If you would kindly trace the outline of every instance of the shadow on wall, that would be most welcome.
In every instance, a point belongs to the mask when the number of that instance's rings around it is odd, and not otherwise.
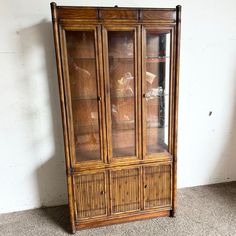
[[[66,183],[64,149],[62,127],[57,76],[52,27],[52,23],[44,20],[39,23],[19,31],[22,47],[22,61],[24,68],[24,75],[23,82],[26,87],[26,97],[31,100],[26,102],[30,107],[29,112],[25,113],[30,123],[28,132],[32,141],[32,146],[33,160],[38,167],[33,174],[36,178],[36,182],[38,194],[38,203],[40,207],[60,205],[67,203],[67,194]]]
[[[229,135],[227,139],[222,139],[221,142],[226,144],[224,148],[220,154],[220,158],[215,165],[215,163],[212,164],[216,166],[215,167],[211,176],[215,176],[211,180],[211,182],[217,183],[218,182],[226,182],[235,181],[236,177],[236,72],[235,70],[234,75],[233,98],[229,101],[233,101],[233,104],[225,104],[225,108],[229,107],[233,110],[232,113],[231,123],[229,124],[225,123],[225,129],[230,129],[225,132]]]

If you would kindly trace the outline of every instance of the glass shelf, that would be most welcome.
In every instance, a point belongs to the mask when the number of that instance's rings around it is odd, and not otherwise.
[[[134,147],[135,146],[130,146],[132,147],[127,147],[119,148],[121,147],[117,148],[113,148],[113,155],[117,157],[128,156],[130,156],[130,154],[135,152]]]
[[[157,63],[162,62],[167,62],[165,61],[169,60],[169,56],[147,56],[146,59],[146,63],[156,63],[159,62]]]
[[[72,97],[71,100],[73,101],[75,101],[80,100],[78,101],[83,100],[98,100],[98,97],[90,96],[81,96],[79,97]]]
[[[146,59],[158,59],[169,58],[169,56],[146,56]]]
[[[97,58],[91,57],[92,58],[89,57],[85,58],[87,57],[82,58],[81,56],[81,58],[77,57],[69,57],[70,59],[75,60],[94,60]]]
[[[133,58],[131,57],[117,57],[109,56],[109,60],[132,60],[133,62]]]
[[[147,148],[149,150],[148,154],[161,153],[168,153],[167,148],[168,150],[168,146],[163,144],[162,145],[160,144],[156,144],[154,145],[148,145]]]
[[[147,100],[150,100],[161,97],[169,96],[169,94],[164,94],[160,95],[152,95],[145,97]]]
[[[123,98],[127,99],[125,98],[132,99],[136,96],[132,95],[133,96],[127,95],[118,95],[116,96],[111,96],[112,99],[125,99]]]
[[[83,56],[81,52],[79,56],[78,57],[78,53],[77,55],[75,54],[74,56],[70,55],[68,55],[68,59],[77,60],[95,60],[96,58],[94,54],[95,53],[84,55]]]
[[[146,63],[159,63],[164,62],[165,63],[166,62],[166,58],[148,58],[147,60],[146,58]]]
[[[79,148],[76,148],[76,153],[77,161],[81,162],[82,161],[91,161],[95,159],[95,158],[98,159],[100,158],[100,151],[99,149],[92,151],[85,150],[87,151],[85,151],[81,150],[80,146]]]
[[[99,131],[99,127],[94,121],[94,124],[88,123],[73,124],[74,129],[76,134],[79,135],[88,134],[92,132],[94,133],[98,133]],[[112,124],[112,128],[119,131],[124,130],[135,130],[135,124],[134,120],[129,120],[131,121],[123,121],[113,122]]]
[[[158,128],[159,129],[168,128],[168,125],[161,126],[159,123],[160,122],[147,122],[147,128],[149,129],[153,129],[151,128],[155,129]]]

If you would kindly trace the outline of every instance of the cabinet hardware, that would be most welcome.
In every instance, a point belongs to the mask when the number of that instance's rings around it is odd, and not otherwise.
[[[73,167],[70,167],[67,171],[67,175],[70,176],[72,176],[74,174],[75,170]]]

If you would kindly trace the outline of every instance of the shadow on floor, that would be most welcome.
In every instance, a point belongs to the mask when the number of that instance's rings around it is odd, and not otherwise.
[[[69,220],[70,218],[69,213],[69,209],[67,205],[62,205],[64,206],[42,208],[43,213],[55,224],[68,233],[71,233],[71,229]]]
[[[55,58],[53,34],[52,27],[52,23],[47,20],[43,20],[29,27],[20,29],[19,34],[22,44],[22,62],[25,66],[23,82],[22,86],[30,107],[29,111],[26,115],[26,119],[30,121],[29,130],[25,131],[31,134],[31,149],[34,154],[32,162],[37,163],[38,167],[33,171],[32,175],[35,179],[37,191],[36,197],[38,197],[37,204],[42,207],[45,214],[54,222],[68,231],[69,221],[69,214],[66,206],[58,208],[44,208],[47,207],[67,204],[66,174],[62,124],[61,117],[59,93]]]

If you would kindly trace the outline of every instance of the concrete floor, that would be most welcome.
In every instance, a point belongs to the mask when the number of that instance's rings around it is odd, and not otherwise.
[[[182,189],[178,190],[178,209],[176,218],[160,218],[104,227],[80,231],[75,235],[86,236],[126,236],[145,236],[158,235],[162,236],[167,235],[181,236],[202,235],[219,235],[236,236],[236,182]],[[7,236],[11,235],[20,236],[25,236],[32,235],[36,236],[41,235],[49,236],[54,235],[69,235],[68,231],[69,227],[68,222],[68,213],[66,205],[52,208],[39,209],[0,215],[0,236]]]

